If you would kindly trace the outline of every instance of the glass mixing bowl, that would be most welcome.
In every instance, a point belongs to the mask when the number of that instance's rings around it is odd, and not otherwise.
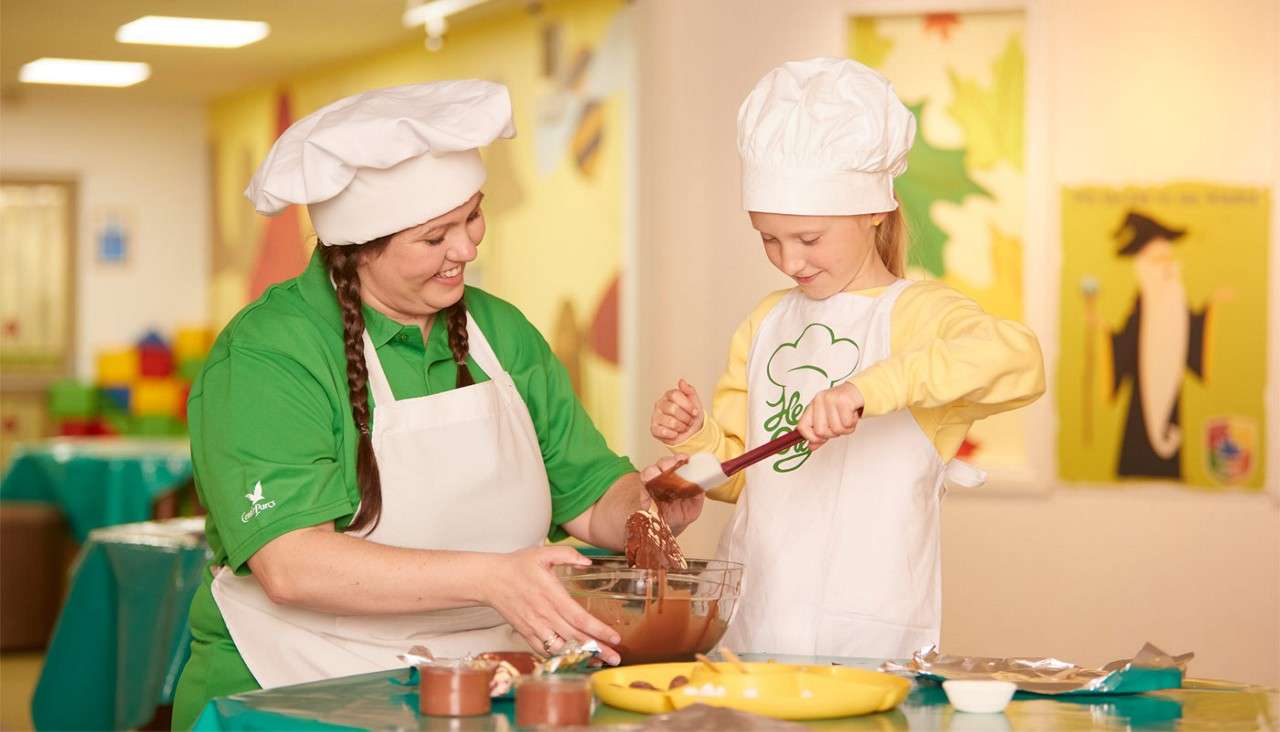
[[[693,660],[696,653],[708,653],[721,639],[733,614],[739,595],[743,570],[741,563],[718,560],[689,559],[686,570],[649,570],[629,568],[623,556],[592,557],[593,565],[584,567],[559,565],[554,570],[570,595],[590,613],[616,630],[622,638],[617,648],[624,665]]]

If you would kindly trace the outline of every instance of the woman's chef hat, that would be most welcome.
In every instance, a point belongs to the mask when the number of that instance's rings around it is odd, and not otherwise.
[[[893,178],[906,171],[906,157],[915,137],[916,119],[897,97],[890,82],[874,70],[848,59],[817,58],[786,63],[766,74],[748,95],[738,113],[738,146],[742,161],[743,206],[749,211],[807,215],[843,215],[888,212],[898,207],[893,194]]]
[[[487,175],[477,149],[497,139],[515,136],[510,98],[506,86],[482,80],[460,80],[407,85],[375,90],[339,100],[297,121],[276,141],[244,192],[259,213],[273,216],[292,204],[306,204],[319,239],[326,245],[360,244],[425,222],[463,204],[480,189]]]

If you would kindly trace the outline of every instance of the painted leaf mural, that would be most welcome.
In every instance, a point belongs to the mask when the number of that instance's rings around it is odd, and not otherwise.
[[[1010,37],[1004,51],[992,64],[993,84],[988,88],[972,78],[962,76],[954,70],[949,70],[949,77],[954,88],[954,99],[946,111],[965,132],[969,165],[977,169],[989,169],[999,161],[1006,161],[1016,170],[1023,171],[1024,137],[1025,56],[1018,36]]]
[[[864,14],[848,19],[848,55],[882,72],[917,118],[918,132],[906,172],[895,183],[911,232],[908,256],[910,276],[936,279],[974,299],[988,312],[1013,319],[1023,319],[1023,242],[1027,240],[1025,221],[1026,183],[1024,141],[1026,94],[1025,15],[1019,11]],[[962,456],[987,468],[1025,475],[1030,460],[1026,447],[1026,414],[1017,411],[977,422],[971,429]]]
[[[934,276],[944,276],[943,249],[947,242],[947,233],[935,222],[931,209],[936,201],[960,203],[969,195],[990,195],[968,175],[965,164],[965,149],[944,149],[931,145],[921,129],[908,158],[908,170],[895,182],[895,189],[903,205],[912,233],[912,242],[909,251],[909,260],[911,264],[922,268]],[[924,103],[908,105],[919,123]]]

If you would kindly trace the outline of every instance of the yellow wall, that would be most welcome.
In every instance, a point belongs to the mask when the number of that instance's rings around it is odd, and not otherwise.
[[[624,259],[624,217],[628,184],[623,163],[627,152],[631,98],[624,70],[629,56],[626,33],[627,14],[619,0],[563,0],[545,3],[537,16],[519,9],[449,31],[442,51],[429,52],[418,42],[286,81],[294,120],[336,99],[373,88],[454,78],[482,78],[504,83],[511,91],[518,137],[494,143],[485,153],[489,169],[485,207],[489,228],[478,259],[468,272],[469,281],[517,305],[562,356],[567,345],[552,338],[564,302],[571,303],[579,329],[586,329],[611,280],[619,275]],[[213,315],[218,324],[227,321],[245,302],[246,284],[265,218],[256,215],[240,193],[274,139],[277,87],[253,89],[212,104],[209,126],[215,149],[216,216],[219,235],[214,254]],[[550,132],[539,128],[539,113],[559,91],[562,99],[581,100],[593,95],[592,87],[602,92],[602,136],[598,157],[589,174],[576,164],[569,145],[551,170],[538,170],[537,138]],[[581,354],[584,403],[612,445],[622,448],[621,370],[588,352]],[[592,49],[592,68],[574,89],[566,90],[562,79],[542,76],[543,28],[552,23],[560,25],[562,77],[582,49]],[[314,245],[314,234],[307,230],[307,246]]]

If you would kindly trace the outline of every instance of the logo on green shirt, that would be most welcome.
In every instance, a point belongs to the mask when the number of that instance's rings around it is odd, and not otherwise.
[[[241,516],[242,523],[247,523],[261,513],[276,506],[276,500],[264,501],[262,481],[258,481],[255,485],[252,493],[245,494],[245,498],[249,500],[252,504],[252,508]]]
[[[839,338],[829,326],[821,323],[810,323],[794,341],[781,343],[771,356],[767,365],[768,379],[780,389],[772,400],[766,397],[766,404],[772,411],[763,422],[764,430],[774,439],[798,425],[808,403],[820,392],[838,384],[856,371],[860,362],[860,346],[851,339]],[[807,443],[802,442],[782,452],[772,464],[774,472],[787,473],[799,469],[812,455]]]

